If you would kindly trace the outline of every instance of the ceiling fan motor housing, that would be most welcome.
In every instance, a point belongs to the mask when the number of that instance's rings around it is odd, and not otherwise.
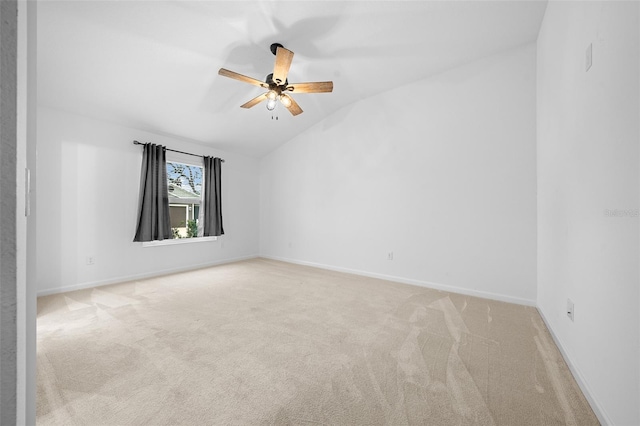
[[[273,80],[273,73],[269,73],[271,74],[268,74],[265,80],[265,82],[269,85],[270,89],[273,89],[275,87],[279,87],[282,89],[288,85],[288,79],[285,80],[284,84],[280,85],[276,84],[278,83]]]

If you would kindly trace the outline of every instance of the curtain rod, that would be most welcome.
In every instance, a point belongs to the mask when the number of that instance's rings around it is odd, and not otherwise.
[[[200,157],[204,157],[201,155],[199,155],[186,152],[172,149],[168,148],[165,147],[166,150],[178,153]],[[133,143],[135,145],[146,145],[146,143],[142,143],[136,140],[134,140]],[[221,158],[221,162],[225,162],[225,160]]]

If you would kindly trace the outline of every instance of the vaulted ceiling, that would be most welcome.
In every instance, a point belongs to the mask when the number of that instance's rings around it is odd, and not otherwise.
[[[227,150],[260,157],[347,105],[491,54],[536,40],[547,1],[451,1],[193,1],[45,1],[38,4],[38,104],[154,132],[186,138]],[[330,94],[299,94],[294,97],[305,112],[294,118],[280,104],[272,113],[261,104],[251,109],[244,109],[239,106],[262,92],[260,88],[219,76],[216,71],[222,67],[262,80],[273,70],[274,57],[268,47],[276,41],[296,53],[289,74],[289,82],[334,81],[334,92]]]

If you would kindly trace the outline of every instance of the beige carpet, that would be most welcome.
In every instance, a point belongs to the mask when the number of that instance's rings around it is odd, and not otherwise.
[[[37,419],[39,425],[240,425],[269,424],[394,425],[417,424],[442,425],[590,425],[598,422],[566,366],[535,308],[526,307],[268,260],[258,259],[162,277],[44,297],[38,300],[38,370]]]

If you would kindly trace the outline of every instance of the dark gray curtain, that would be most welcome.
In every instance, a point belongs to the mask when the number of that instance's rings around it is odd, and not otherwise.
[[[170,239],[172,238],[169,210],[166,167],[166,153],[165,146],[147,143],[144,147],[142,163],[140,189],[137,228],[134,241],[148,241]]]
[[[204,219],[203,236],[219,236],[224,234],[222,217],[221,196],[221,159],[205,156],[204,159]]]

